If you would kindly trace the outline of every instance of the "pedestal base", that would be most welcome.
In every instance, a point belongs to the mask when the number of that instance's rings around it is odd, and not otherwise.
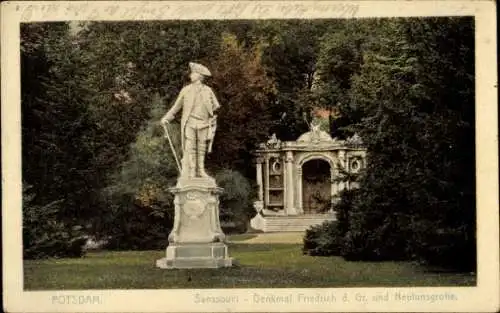
[[[169,245],[166,250],[166,257],[156,261],[157,267],[165,269],[186,268],[214,268],[229,267],[233,265],[233,261],[228,255],[228,249],[225,243],[225,236],[221,228],[219,216],[219,196],[223,190],[216,185],[214,178],[194,178],[186,179],[180,178],[176,187],[169,190],[174,194],[175,215],[173,227],[169,237]]]
[[[156,263],[157,267],[164,269],[193,268],[214,268],[231,267],[233,264],[233,259],[228,257],[227,245],[220,243],[211,243],[209,244],[174,244],[167,247],[166,254],[166,258],[159,259]]]

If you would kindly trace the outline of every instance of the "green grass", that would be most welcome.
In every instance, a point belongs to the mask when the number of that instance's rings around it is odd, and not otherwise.
[[[239,266],[231,268],[211,269],[162,270],[155,267],[156,260],[165,256],[163,251],[92,252],[79,259],[65,259],[31,260],[24,261],[25,281],[25,290],[90,289],[148,289],[171,288],[242,288],[297,287],[301,288],[314,287],[365,287],[378,286],[382,287],[435,286],[475,286],[475,276],[470,274],[429,272],[424,268],[405,262],[348,262],[339,257],[314,257],[302,255],[300,244],[230,244],[230,255],[239,261]]]
[[[257,234],[248,234],[244,233],[246,234],[240,234],[232,235],[228,236],[229,241],[234,242],[243,241],[251,239],[257,237]]]

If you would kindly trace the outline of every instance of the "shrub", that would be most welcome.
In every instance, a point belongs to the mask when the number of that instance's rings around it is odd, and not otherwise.
[[[418,260],[422,264],[444,268],[445,267],[450,270],[467,271],[476,271],[476,253],[475,236],[470,236],[471,231],[464,226],[454,228],[437,225],[433,222],[431,227],[427,227],[432,223],[426,223],[422,226],[418,227],[417,231],[414,236],[415,245],[414,250],[414,259]]]
[[[109,211],[107,215],[108,220],[104,221],[104,225],[106,229],[102,234],[106,240],[105,248],[112,250],[145,250],[164,249],[168,244],[168,238],[173,222],[173,201],[162,203],[151,203],[147,206],[137,200],[133,194],[124,194],[120,195],[116,195],[110,203]]]
[[[252,205],[253,193],[252,187],[247,178],[238,172],[233,170],[225,169],[221,169],[215,176],[218,186],[224,189],[223,193],[220,197],[220,218],[222,227],[224,232],[233,233],[241,233],[246,232],[250,218],[254,215],[255,212]]]
[[[53,257],[81,257],[84,253],[83,247],[86,241],[83,231],[81,226],[63,222],[58,216],[64,201],[62,200],[52,202],[46,205],[37,205],[33,203],[34,195],[29,192],[30,186],[23,186],[23,259],[37,259]]]
[[[356,215],[351,215],[350,219],[351,221],[350,227],[344,237],[343,256],[348,260],[367,260],[372,261],[395,260],[401,260],[408,259],[408,237],[406,234],[405,227],[398,220],[392,216],[380,217],[379,216],[369,219],[362,213],[356,211]],[[377,225],[377,227],[367,225]]]
[[[303,252],[304,254],[320,256],[337,255],[344,255],[344,246],[345,236],[349,228],[349,209],[352,205],[352,201],[354,196],[355,190],[346,190],[341,193],[341,201],[334,206],[336,213],[337,221],[331,222],[325,222],[320,225],[314,226],[307,230],[304,239]]]
[[[307,230],[304,238],[303,253],[313,256],[319,256],[340,255],[342,238],[339,234],[339,231],[337,226],[338,222],[324,222],[323,224],[314,226]]]

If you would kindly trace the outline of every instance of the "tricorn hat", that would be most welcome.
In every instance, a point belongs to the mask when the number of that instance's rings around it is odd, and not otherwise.
[[[192,62],[190,62],[189,65],[191,72],[194,72],[200,74],[204,76],[211,76],[211,72],[204,66],[200,64]]]

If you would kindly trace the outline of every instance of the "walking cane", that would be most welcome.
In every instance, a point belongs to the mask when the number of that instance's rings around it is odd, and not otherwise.
[[[166,137],[167,138],[171,149],[175,159],[177,167],[179,171],[179,173],[181,172],[181,168],[180,163],[178,159],[177,154],[175,150],[171,139],[169,135],[168,129],[166,124],[162,123],[162,125],[164,129],[165,133],[164,137]]]

